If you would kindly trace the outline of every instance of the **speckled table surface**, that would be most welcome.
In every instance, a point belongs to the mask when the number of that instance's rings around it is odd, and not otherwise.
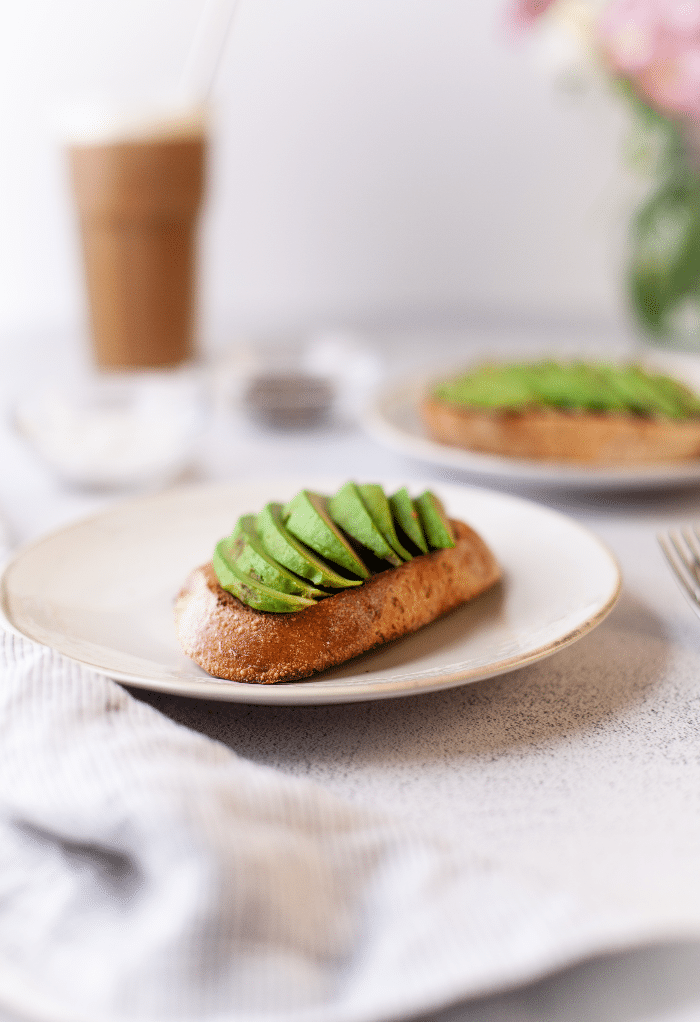
[[[501,1022],[526,1019],[678,1022],[700,1017],[700,625],[682,597],[662,559],[656,539],[656,529],[700,517],[700,488],[669,491],[567,495],[538,490],[522,494],[572,516],[603,539],[618,559],[624,578],[623,596],[609,617],[587,637],[541,662],[490,680],[433,694],[351,705],[271,707],[209,702],[143,691],[133,693],[180,723],[222,741],[242,755],[291,774],[311,777],[349,799],[404,815],[503,860],[516,861],[557,885],[581,892],[589,902],[632,908],[645,918],[649,928],[638,949],[580,965],[523,989],[448,1010],[439,1022]],[[379,447],[351,422],[338,421],[320,430],[285,435],[259,430],[228,409],[213,422],[195,477],[230,479],[306,472],[368,476],[418,477],[457,482],[455,475],[410,461]],[[64,491],[8,429],[0,431],[0,452],[7,470],[0,482],[0,502],[19,541],[104,506],[112,497]]]

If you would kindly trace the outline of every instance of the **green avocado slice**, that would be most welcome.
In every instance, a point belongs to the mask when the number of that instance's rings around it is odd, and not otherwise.
[[[440,499],[430,491],[427,490],[417,498],[415,502],[429,546],[433,548],[444,548],[456,546],[453,530]]]
[[[227,562],[234,565],[245,574],[280,592],[300,595],[311,599],[324,597],[328,594],[315,588],[305,579],[294,574],[278,562],[266,551],[260,538],[255,529],[255,518],[252,514],[240,517],[232,535],[222,542],[220,552]]]
[[[255,580],[230,563],[225,558],[222,547],[227,541],[223,539],[216,547],[213,557],[213,566],[221,587],[231,593],[247,605],[258,610],[279,613],[289,613],[298,611],[314,605],[315,601],[301,596],[279,592],[264,584]]]
[[[631,365],[623,368],[609,368],[607,375],[610,387],[619,395],[629,409],[643,415],[662,416],[670,418],[686,418],[685,408],[679,402],[675,394],[669,394],[665,388],[656,385],[654,379],[642,371],[638,366]]]
[[[700,400],[694,393],[681,383],[666,375],[654,375],[653,381],[655,389],[665,395],[676,404],[679,412],[679,417],[695,417],[700,415]]]
[[[413,556],[400,542],[396,533],[390,505],[382,487],[378,484],[360,484],[359,489],[362,498],[375,524],[397,554],[405,561],[411,560]]]
[[[594,411],[625,411],[624,401],[608,384],[604,375],[604,367],[578,362],[563,364],[552,362],[543,362],[533,366],[533,386],[536,402],[557,408],[568,409],[586,409]]]
[[[398,566],[402,562],[379,530],[361,497],[357,484],[351,481],[344,484],[338,492],[328,500],[328,511],[333,521],[344,530],[346,534],[380,558],[388,561],[394,566]]]
[[[266,550],[275,560],[290,570],[316,584],[336,589],[351,587],[363,584],[359,579],[349,579],[341,575],[330,565],[288,531],[282,520],[283,507],[281,503],[271,502],[256,516],[256,528]]]
[[[533,401],[533,395],[530,376],[525,366],[510,364],[508,365],[487,365],[436,385],[433,391],[435,397],[439,400],[458,405],[467,405],[487,409],[499,409],[520,410]]]
[[[428,553],[428,546],[423,531],[418,512],[405,486],[389,498],[389,504],[394,518],[407,537],[424,553]]]
[[[329,561],[362,578],[368,578],[370,573],[367,567],[355,553],[349,543],[332,520],[328,510],[326,497],[307,490],[301,490],[283,509],[283,519],[288,530],[300,540]]]
[[[435,385],[432,392],[437,399],[461,407],[517,412],[532,406],[540,406],[607,413],[628,413],[681,419],[698,415],[700,411],[700,399],[680,383],[649,371],[636,364],[621,365],[595,361],[576,361],[560,363],[551,359],[532,363],[495,365],[487,364]]]

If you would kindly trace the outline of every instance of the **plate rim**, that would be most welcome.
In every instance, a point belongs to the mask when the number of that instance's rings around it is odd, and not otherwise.
[[[360,675],[324,683],[323,675],[284,684],[268,684],[233,682],[209,677],[203,671],[201,681],[154,678],[128,671],[110,669],[85,657],[76,657],[53,645],[47,646],[74,663],[126,685],[151,691],[158,691],[189,698],[262,705],[316,705],[357,702],[430,693],[473,683],[502,675],[547,658],[589,634],[608,616],[618,601],[623,582],[619,563],[607,544],[591,530],[570,516],[524,497],[462,483],[445,483],[415,478],[402,480],[407,485],[427,484],[438,489],[478,492],[498,502],[527,505],[531,510],[566,522],[568,527],[580,531],[601,550],[613,571],[614,583],[601,606],[584,620],[562,634],[525,653],[519,652],[471,670],[448,671],[436,676],[402,677],[353,685]],[[168,488],[156,494],[146,494],[120,501],[43,534],[20,548],[0,566],[0,625],[16,635],[40,645],[46,645],[24,630],[13,620],[7,606],[7,577],[11,568],[20,562],[23,556],[55,538],[129,508],[173,497],[273,484],[298,484],[299,476],[285,476],[272,479],[255,478],[239,483],[232,481],[209,482]],[[338,476],[328,482],[337,482]]]
[[[693,462],[657,463],[642,466],[604,467],[591,468],[559,462],[530,460],[466,450],[444,444],[405,429],[392,420],[386,406],[397,403],[408,412],[415,411],[414,399],[432,383],[446,375],[426,371],[391,381],[377,389],[366,403],[361,414],[361,422],[367,433],[378,442],[399,453],[433,466],[461,471],[482,481],[493,481],[530,486],[546,486],[552,489],[609,490],[649,489],[700,484],[700,458]],[[452,366],[452,373],[459,368]]]

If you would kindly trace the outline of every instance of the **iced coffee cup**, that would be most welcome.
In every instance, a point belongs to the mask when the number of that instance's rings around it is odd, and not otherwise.
[[[99,369],[168,368],[187,362],[195,353],[197,278],[197,234],[205,181],[206,125],[202,109],[161,114],[107,115],[73,131],[68,150],[71,176],[80,224],[94,362]]]

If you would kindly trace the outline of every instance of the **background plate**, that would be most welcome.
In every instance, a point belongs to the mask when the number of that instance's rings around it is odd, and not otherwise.
[[[700,460],[629,467],[589,468],[561,463],[544,462],[471,452],[430,440],[416,410],[421,397],[436,378],[431,373],[380,389],[363,414],[363,426],[377,441],[397,452],[432,465],[463,472],[474,478],[563,489],[604,490],[642,490],[687,485],[700,482]],[[448,370],[439,379],[448,378],[450,374]]]
[[[442,497],[451,515],[469,522],[491,547],[504,569],[504,581],[491,591],[417,632],[310,680],[269,686],[212,680],[179,650],[173,623],[173,600],[190,570],[209,559],[216,541],[230,532],[239,514],[259,510],[267,501],[288,499],[304,485],[331,493],[346,480],[287,479],[175,489],[122,504],[49,535],[22,550],[9,562],[0,578],[2,609],[7,626],[101,673],[136,686],[190,696],[250,703],[313,704],[374,699],[436,690],[497,675],[542,658],[581,637],[604,618],[619,595],[620,575],[613,557],[593,534],[563,515],[516,497],[467,487],[447,486],[415,481],[408,484],[413,495],[429,486]],[[380,480],[390,492],[407,481]]]

